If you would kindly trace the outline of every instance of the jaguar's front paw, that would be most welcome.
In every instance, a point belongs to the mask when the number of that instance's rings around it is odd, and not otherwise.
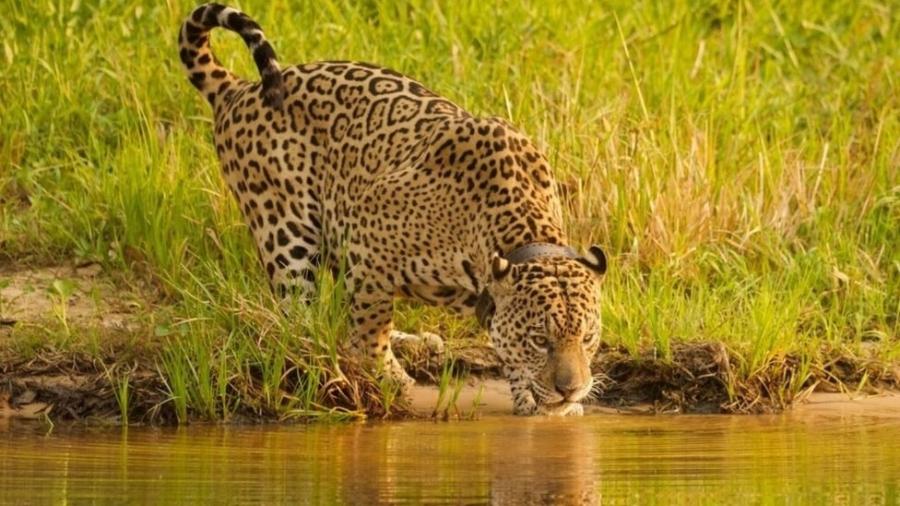
[[[583,416],[584,412],[583,404],[576,402],[570,403],[565,403],[557,416]]]
[[[542,405],[538,407],[536,414],[548,416],[555,416],[559,417],[572,416],[582,416],[584,412],[584,409],[581,403],[573,402],[563,402],[563,403],[551,405]]]
[[[383,374],[385,378],[399,385],[404,393],[409,391],[415,384],[415,380],[408,374],[393,354],[391,354],[385,357]]]
[[[417,335],[395,330],[393,330],[390,337],[392,346],[403,346],[408,344],[425,346],[431,353],[439,355],[443,353],[444,349],[444,343],[442,338],[436,334],[428,332],[423,332]]]
[[[526,389],[518,390],[513,387],[513,395],[514,399],[513,410],[513,414],[519,416],[530,416],[538,413],[539,409],[532,393]]]

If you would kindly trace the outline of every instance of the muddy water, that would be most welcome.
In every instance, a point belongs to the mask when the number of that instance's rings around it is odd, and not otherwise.
[[[400,502],[498,503],[645,502],[704,504],[741,502],[897,504],[900,499],[900,423],[895,419],[855,417],[817,417],[635,416],[611,415],[560,420],[493,417],[473,422],[247,427],[195,427],[184,429],[75,430],[58,428],[48,435],[34,426],[10,426],[0,430],[0,503],[143,503],[252,502],[347,503]]]

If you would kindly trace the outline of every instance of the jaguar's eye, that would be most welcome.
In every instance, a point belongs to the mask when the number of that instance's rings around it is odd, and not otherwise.
[[[590,344],[594,341],[595,337],[595,334],[590,333],[585,336],[583,340],[584,344]]]
[[[547,349],[549,345],[549,341],[546,336],[538,334],[531,336],[531,340],[535,346],[543,349]]]

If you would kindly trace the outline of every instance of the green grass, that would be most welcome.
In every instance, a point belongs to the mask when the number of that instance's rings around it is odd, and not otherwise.
[[[721,341],[741,359],[737,379],[746,379],[790,354],[818,364],[837,354],[868,354],[885,363],[900,358],[900,82],[900,11],[888,1],[626,2],[345,1],[292,2],[276,0],[239,3],[265,28],[282,63],[344,58],[373,61],[407,73],[476,114],[505,116],[530,135],[548,154],[562,187],[568,227],[574,244],[603,244],[612,263],[604,291],[605,341],[636,352],[650,348],[667,361],[676,342]],[[0,114],[0,261],[11,265],[97,260],[124,282],[151,278],[162,294],[150,310],[148,339],[159,345],[158,365],[179,418],[227,419],[238,410],[294,418],[334,412],[334,406],[370,405],[372,394],[350,388],[339,395],[327,387],[338,374],[339,337],[346,331],[339,282],[312,308],[279,317],[236,206],[221,179],[211,140],[211,112],[182,74],[174,41],[192,1],[4,1]],[[404,307],[398,326],[465,336],[476,328],[437,311]],[[216,53],[226,66],[257,79],[248,52],[236,36],[219,31],[214,38]],[[778,387],[799,392],[802,380]]]

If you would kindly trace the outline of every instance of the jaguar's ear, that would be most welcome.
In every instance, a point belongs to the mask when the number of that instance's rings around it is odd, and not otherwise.
[[[508,275],[511,269],[511,265],[509,261],[502,257],[497,253],[493,254],[491,265],[492,276],[495,281],[500,281]]]
[[[605,273],[607,269],[607,259],[603,250],[597,245],[592,245],[579,260],[583,264],[592,270],[601,275]]]

